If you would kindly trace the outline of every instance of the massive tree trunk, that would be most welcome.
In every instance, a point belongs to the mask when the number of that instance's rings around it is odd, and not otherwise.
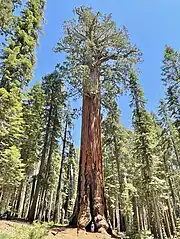
[[[102,163],[102,157],[101,134],[101,121],[100,106],[99,79],[99,73],[97,68],[94,68],[90,75],[90,82],[95,90],[93,92],[85,88],[89,87],[84,87],[82,114],[81,144],[79,171],[78,187],[76,203],[72,219],[71,224],[80,228],[84,228],[88,226],[92,220],[95,224],[95,230],[102,231],[99,229],[103,229],[107,230],[109,226],[107,222],[107,211],[104,193],[104,183]]]

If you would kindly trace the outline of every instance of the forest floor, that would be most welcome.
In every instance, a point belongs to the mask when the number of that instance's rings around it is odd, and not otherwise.
[[[98,233],[92,233],[80,231],[78,235],[77,234],[77,229],[70,228],[64,227],[58,227],[50,229],[49,230],[48,236],[45,237],[45,239],[86,239],[107,239],[112,237],[109,235],[102,234]],[[11,234],[14,232],[17,227],[26,226],[33,227],[30,224],[21,222],[14,221],[0,220],[0,233]]]

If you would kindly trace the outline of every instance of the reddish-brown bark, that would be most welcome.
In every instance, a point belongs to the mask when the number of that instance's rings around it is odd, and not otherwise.
[[[99,74],[96,68],[90,75],[90,79],[91,83],[98,90],[95,92],[93,92],[88,89],[84,89],[83,99],[82,116],[81,143],[80,163],[78,185],[78,194],[75,207],[74,214],[72,219],[71,224],[80,228],[86,228],[91,221],[94,222],[97,230],[104,228],[106,231],[109,226],[107,222],[107,211],[104,192],[104,184],[102,162],[101,130],[100,98],[99,87]]]

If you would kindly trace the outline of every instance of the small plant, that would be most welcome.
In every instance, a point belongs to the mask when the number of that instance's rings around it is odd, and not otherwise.
[[[4,233],[0,233],[0,239],[9,239],[11,237],[9,235]]]
[[[142,231],[141,231],[138,233],[132,234],[131,237],[133,239],[153,239],[153,237],[150,231],[146,230]]]

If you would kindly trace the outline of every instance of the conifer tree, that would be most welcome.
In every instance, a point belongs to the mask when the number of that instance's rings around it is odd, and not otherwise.
[[[0,3],[0,33],[1,35],[11,33],[12,27],[12,26],[15,22],[16,18],[14,14],[15,9],[21,4],[21,0],[1,0]]]
[[[163,151],[164,165],[168,181],[170,193],[172,200],[175,214],[178,218],[180,213],[179,204],[180,200],[178,190],[179,192],[179,146],[180,140],[179,142],[178,132],[170,117],[169,117],[167,108],[166,103],[162,100],[160,101],[159,110],[159,114],[160,118],[158,121],[159,124],[161,129],[159,137],[162,150]]]
[[[67,77],[76,91],[83,94],[82,119],[81,148],[78,193],[74,214],[71,223],[79,228],[84,228],[93,221],[97,230],[106,230],[110,227],[107,222],[107,210],[104,195],[104,184],[102,164],[101,131],[101,113],[100,115],[101,94],[108,84],[119,86],[127,76],[132,63],[137,62],[138,58],[138,49],[130,44],[128,34],[126,28],[118,29],[112,20],[110,15],[103,15],[98,12],[96,14],[91,8],[85,7],[81,7],[74,9],[78,20],[65,22],[65,36],[58,44],[56,51],[67,52],[67,61],[65,64],[65,69],[67,73]],[[110,69],[107,77],[103,77],[105,81],[102,81],[102,76],[106,69]]]
[[[71,158],[73,155],[72,151],[73,151],[71,140],[72,136],[71,135],[71,131],[73,124],[73,119],[75,118],[76,114],[76,109],[72,110],[71,109],[70,105],[66,105],[65,109],[64,110],[64,120],[62,120],[63,124],[62,144],[62,148],[60,164],[59,177],[58,184],[56,192],[56,194],[54,216],[53,215],[54,222],[60,222],[60,210],[63,210],[62,194],[63,182],[63,177],[64,165],[67,157],[66,156],[67,152],[66,154],[67,147],[68,149],[71,144],[69,156]]]
[[[60,139],[61,133],[62,121],[64,105],[66,100],[66,94],[64,90],[64,83],[61,75],[56,69],[53,73],[45,76],[42,81],[42,85],[45,96],[45,112],[43,136],[43,144],[40,157],[40,165],[34,197],[32,201],[32,204],[29,211],[28,218],[32,222],[36,217],[36,213],[38,216],[38,212],[36,210],[38,203],[42,203],[40,204],[43,205],[44,198],[45,196],[48,179],[49,174],[52,162],[52,158],[54,150],[56,151],[58,147],[58,140]],[[39,193],[40,194],[39,201],[38,199]]]
[[[162,153],[159,147],[159,137],[156,125],[151,114],[148,114],[145,108],[145,102],[144,98],[143,93],[137,80],[137,76],[132,71],[129,85],[132,99],[133,113],[133,123],[135,131],[135,146],[134,153],[138,160],[140,165],[140,172],[141,178],[139,178],[138,189],[138,195],[141,205],[144,205],[146,211],[147,223],[146,229],[150,230],[153,235],[157,238],[166,238],[166,233],[172,235],[175,233],[174,224],[174,220],[171,213],[171,209],[170,205],[169,200],[169,195],[167,189],[167,184],[163,159]],[[168,212],[165,212],[169,215],[164,215],[164,204],[169,206],[170,208]],[[167,229],[170,222],[172,222],[171,232],[167,232],[166,228]]]
[[[132,198],[135,193],[136,189],[133,185],[133,177],[134,173],[133,169],[134,165],[134,161],[132,155],[132,133],[124,128],[120,123],[120,114],[118,109],[116,105],[112,110],[108,112],[107,117],[103,120],[102,124],[103,130],[103,153],[105,173],[105,181],[109,212],[111,216],[113,228],[117,228],[117,232],[124,231],[130,232],[132,226],[131,224],[133,212],[132,209]]]
[[[160,123],[163,129],[163,133],[164,139],[166,138],[168,142],[169,140],[175,157],[176,165],[180,166],[179,145],[178,134],[178,133],[177,129],[173,123],[173,122],[169,116],[168,113],[167,104],[163,101],[161,99],[159,109]]]
[[[25,194],[27,186],[27,182],[33,174],[34,170],[38,163],[39,159],[40,149],[42,142],[42,137],[44,114],[44,94],[42,90],[42,85],[38,83],[37,85],[36,83],[28,93],[24,95],[23,104],[23,118],[25,123],[24,126],[24,131],[23,140],[21,148],[21,157],[25,166],[25,179],[21,182],[20,193],[18,201],[18,216],[21,217],[22,215],[23,207],[25,198]]]
[[[32,71],[35,63],[35,59],[34,54],[37,43],[38,37],[38,31],[41,27],[41,24],[44,10],[44,6],[45,2],[42,0],[37,1],[33,0],[29,0],[26,4],[25,8],[22,10],[21,14],[17,19],[13,28],[13,30],[5,43],[1,58],[0,77],[0,92],[1,90],[0,98],[2,110],[1,109],[2,134],[0,138],[0,143],[3,155],[7,152],[9,161],[15,154],[18,155],[20,154],[23,138],[24,124],[22,108],[22,95],[21,90],[32,78]],[[9,156],[10,152],[13,153],[12,157]],[[17,147],[17,152],[15,153],[15,147]],[[21,162],[22,158],[20,155],[19,159]],[[8,0],[6,4],[10,3]],[[14,3],[18,1],[13,1]]]
[[[24,166],[21,159],[20,150],[22,143],[23,136],[24,130],[24,123],[22,111],[21,95],[18,88],[13,88],[9,93],[5,88],[0,88],[0,123],[1,121],[0,128],[0,165],[0,182],[1,192],[4,196],[3,195],[4,200],[3,204],[7,202],[9,199],[7,195],[11,192],[13,194],[13,189],[17,186],[23,177]],[[7,208],[3,206],[3,210],[6,210]]]
[[[12,35],[8,38],[5,44],[1,58],[2,60],[1,64],[0,77],[0,87],[6,88],[8,91],[12,87],[12,83],[16,85],[19,88],[21,88],[28,84],[32,77],[32,73],[35,63],[35,49],[37,45],[38,39],[38,32],[41,28],[41,25],[43,17],[45,2],[44,0],[29,0],[26,4],[25,8],[22,11],[16,22]]]
[[[63,202],[64,214],[64,215],[66,219],[70,219],[71,215],[72,215],[74,202],[75,201],[77,182],[77,164],[78,162],[76,149],[74,145],[74,143],[70,142],[69,144],[69,148],[67,156],[66,169],[66,174],[64,174],[64,192],[65,194]]]
[[[165,49],[164,53],[164,57],[162,71],[162,79],[165,84],[167,89],[166,92],[167,109],[168,109],[170,116],[173,120],[176,127],[179,131],[180,123],[180,106],[179,108],[180,102],[180,96],[179,98],[180,92],[180,53],[172,48],[168,46]]]

